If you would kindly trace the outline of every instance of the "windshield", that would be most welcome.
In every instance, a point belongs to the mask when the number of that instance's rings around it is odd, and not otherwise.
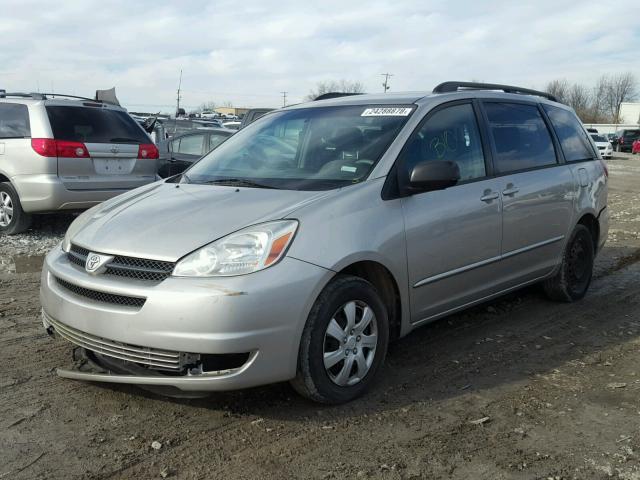
[[[604,136],[596,134],[591,134],[591,136],[595,142],[608,142],[608,141]]]
[[[230,138],[189,169],[182,181],[299,190],[326,190],[360,182],[364,180],[398,133],[413,110],[413,106],[379,107],[362,105],[358,106],[323,107],[288,110],[268,114]]]

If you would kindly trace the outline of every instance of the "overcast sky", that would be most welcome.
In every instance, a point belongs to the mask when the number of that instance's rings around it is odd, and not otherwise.
[[[380,73],[392,72],[391,91],[428,90],[443,80],[479,80],[542,88],[549,79],[562,78],[591,84],[602,73],[633,71],[640,80],[640,0],[590,1],[539,0],[527,7],[516,1],[478,1],[324,0],[314,7],[305,2],[284,0],[182,1],[145,0],[21,1],[0,0],[0,88],[16,91],[56,91],[92,96],[97,88],[116,87],[121,102],[132,110],[174,109],[179,72],[183,68],[183,103],[188,109],[207,101],[230,101],[236,106],[281,106],[281,92],[286,90],[288,103],[297,103],[321,80],[344,79],[361,81],[369,92],[382,92]]]

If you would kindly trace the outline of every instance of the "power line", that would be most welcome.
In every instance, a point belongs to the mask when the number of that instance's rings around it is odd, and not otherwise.
[[[380,75],[385,77],[385,79],[382,85],[384,89],[384,93],[386,93],[390,88],[390,86],[388,84],[389,77],[395,76],[392,74],[388,73],[384,73]]]
[[[283,94],[282,95],[283,99],[283,107],[287,106],[286,105],[286,101],[287,93],[288,92],[284,91],[279,93]]]

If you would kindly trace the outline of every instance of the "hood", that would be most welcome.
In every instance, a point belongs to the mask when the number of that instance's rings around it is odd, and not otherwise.
[[[96,252],[169,261],[175,261],[194,250],[244,227],[263,222],[282,218],[297,209],[329,194],[329,191],[300,191],[188,184],[169,184],[161,183],[148,187],[143,187],[113,199],[91,210],[71,239],[72,243]]]

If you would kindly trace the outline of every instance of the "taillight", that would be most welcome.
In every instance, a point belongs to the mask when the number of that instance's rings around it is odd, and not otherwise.
[[[54,139],[32,138],[31,141],[31,145],[33,150],[40,155],[46,157],[57,157],[56,146],[56,142]]]
[[[83,143],[79,142],[56,140],[57,153],[58,157],[69,158],[89,158],[90,156],[88,151],[86,147]]]
[[[159,152],[157,148],[154,144],[140,144],[138,150],[138,154],[137,159],[159,159]]]
[[[32,149],[41,156],[48,157],[82,158],[89,158],[90,156],[86,146],[80,142],[57,140],[53,139],[33,138],[31,141]]]

